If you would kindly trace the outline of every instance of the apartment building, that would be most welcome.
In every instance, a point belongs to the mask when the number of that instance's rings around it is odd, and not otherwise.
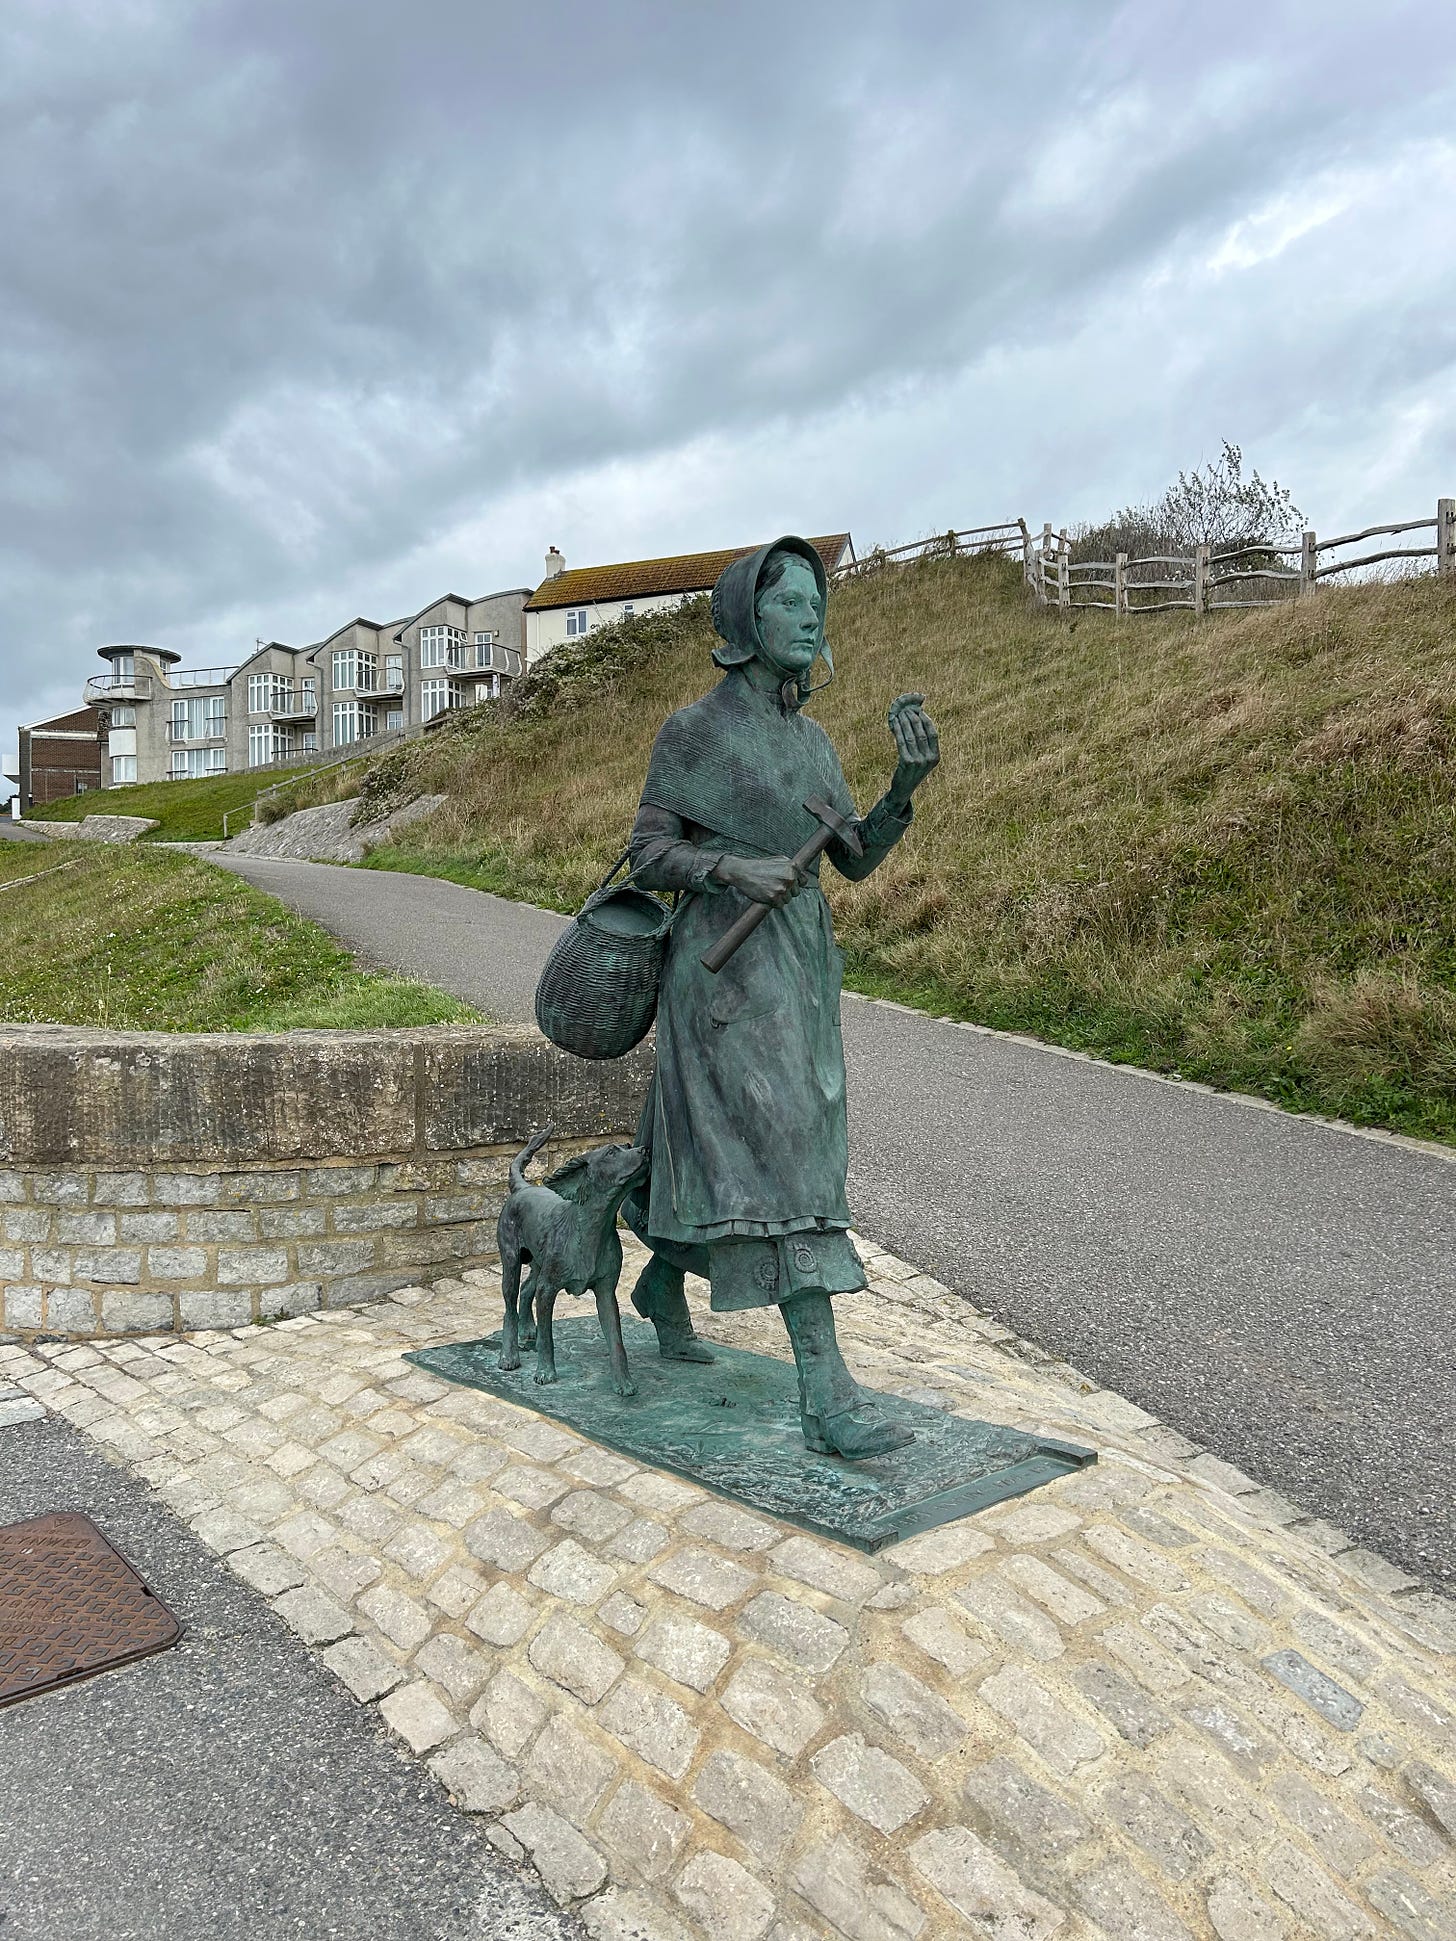
[[[448,593],[410,617],[381,624],[358,616],[322,641],[304,648],[266,641],[240,664],[184,670],[175,651],[124,643],[97,650],[109,670],[86,683],[93,747],[101,737],[97,772],[100,786],[198,777],[280,764],[349,748],[373,737],[422,729],[449,712],[495,696],[523,670],[524,608],[532,589],[521,587],[473,599]]]
[[[736,559],[757,549],[753,546],[568,570],[564,556],[552,545],[546,556],[546,577],[525,603],[526,659],[528,667],[556,647],[613,620],[681,604],[683,600],[710,591],[723,570]],[[844,533],[811,539],[829,574],[855,558],[850,534]]]

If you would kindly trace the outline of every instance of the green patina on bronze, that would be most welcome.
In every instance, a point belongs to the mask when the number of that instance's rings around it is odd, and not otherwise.
[[[996,1425],[962,1418],[895,1395],[877,1394],[877,1407],[914,1434],[914,1442],[880,1458],[854,1463],[805,1451],[799,1428],[794,1368],[771,1357],[714,1344],[714,1364],[693,1366],[659,1360],[651,1328],[626,1319],[622,1327],[639,1392],[628,1398],[616,1394],[594,1316],[565,1317],[556,1323],[557,1382],[537,1386],[529,1364],[511,1373],[499,1369],[499,1337],[412,1352],[405,1358],[431,1373],[549,1416],[636,1461],[678,1473],[728,1498],[868,1553],[1038,1486],[1094,1460],[1092,1451]]]

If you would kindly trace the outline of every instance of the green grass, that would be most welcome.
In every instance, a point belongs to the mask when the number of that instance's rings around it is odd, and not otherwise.
[[[1060,618],[1027,605],[1016,573],[995,562],[939,561],[836,588],[828,612],[840,677],[812,706],[835,740],[863,808],[884,788],[892,757],[883,716],[896,691],[923,688],[941,726],[945,760],[919,798],[914,829],[882,868],[860,886],[826,878],[854,989],[1363,1123],[1456,1143],[1456,584],[1428,577],[1338,590],[1244,614]],[[368,865],[437,874],[558,909],[575,909],[625,843],[656,726],[713,680],[705,601],[606,629],[558,651],[500,707],[486,706],[380,762],[379,788],[393,797],[440,790],[449,803]]]
[[[0,1021],[175,1031],[274,1031],[305,1028],[384,1028],[474,1021],[478,1013],[441,992],[401,979],[357,969],[347,951],[320,929],[234,877],[182,854],[132,847],[80,845],[80,849],[0,843]]]
[[[96,813],[155,818],[159,826],[142,839],[151,842],[201,841],[222,838],[224,813],[246,810],[261,790],[306,771],[269,770],[264,773],[245,771],[194,780],[143,783],[85,793],[30,810],[26,820],[77,821]],[[230,819],[228,834],[238,835],[252,820],[246,813],[233,813]]]

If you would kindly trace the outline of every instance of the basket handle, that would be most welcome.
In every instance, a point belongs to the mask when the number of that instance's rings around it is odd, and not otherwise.
[[[597,887],[586,900],[574,920],[580,923],[630,858],[630,844],[616,860]],[[669,932],[683,909],[696,893],[693,889],[677,894],[671,908],[666,928]],[[627,888],[634,880],[640,871],[631,869],[620,887]]]

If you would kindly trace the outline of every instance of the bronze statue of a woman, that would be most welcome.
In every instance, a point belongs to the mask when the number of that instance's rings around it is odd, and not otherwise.
[[[866,1286],[848,1231],[845,1077],[839,1018],[842,960],[815,863],[798,869],[791,859],[821,827],[804,803],[817,797],[853,826],[861,854],[840,836],[825,852],[842,874],[859,880],[881,862],[910,826],[912,793],[939,761],[936,732],[916,693],[899,696],[888,713],[898,761],[889,789],[864,819],[857,819],[835,749],[822,728],[801,712],[818,658],[834,672],[824,630],[827,584],[822,559],[804,539],[787,536],[728,566],[713,591],[714,657],[724,677],[705,697],[669,716],[656,739],[631,841],[632,870],[645,888],[691,893],[674,929],[660,989],[655,1078],[638,1141],[651,1152],[651,1175],[623,1211],[654,1254],[632,1295],[669,1358],[712,1359],[693,1331],[682,1287],[686,1270],[707,1277],[714,1311],[779,1305],[797,1364],[803,1433],[810,1449],[854,1459],[881,1454],[911,1439],[852,1379],[838,1347],[830,1296]],[[767,906],[767,917],[715,977],[701,956],[751,903]]]

